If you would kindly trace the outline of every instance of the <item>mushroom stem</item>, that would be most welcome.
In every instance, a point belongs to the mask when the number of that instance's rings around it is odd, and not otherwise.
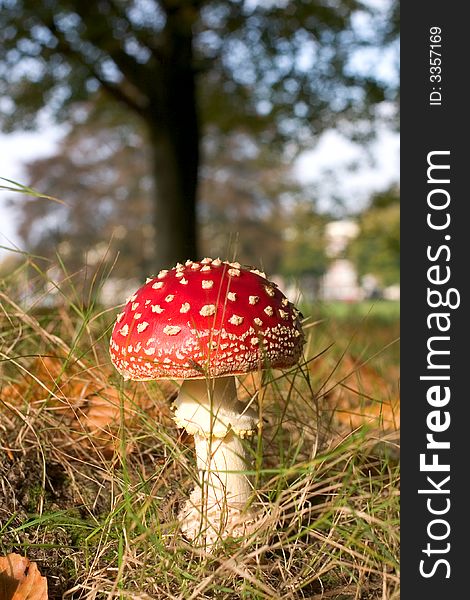
[[[206,437],[197,434],[194,436],[199,478],[200,490],[196,490],[196,496],[202,495],[205,500],[203,504],[209,511],[217,507],[221,512],[228,508],[234,508],[243,509],[249,498],[252,490],[249,480],[246,474],[247,466],[247,460],[245,450],[241,441],[237,436],[230,432],[223,438]]]
[[[197,380],[185,380],[175,403],[175,420],[178,425],[194,436],[199,479],[199,484],[193,491],[181,515],[183,519],[183,529],[189,537],[195,537],[201,526],[195,526],[196,519],[201,525],[201,519],[213,528],[221,531],[229,529],[229,522],[237,518],[249,499],[252,489],[247,473],[249,461],[241,438],[252,434],[258,420],[257,412],[238,400],[234,377],[222,377],[217,379]]]

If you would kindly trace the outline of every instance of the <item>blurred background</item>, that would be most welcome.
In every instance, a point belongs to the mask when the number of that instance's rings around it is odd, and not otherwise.
[[[392,0],[99,0],[91,3],[68,0],[0,0],[0,235],[0,277],[14,272],[18,295],[26,304],[59,304],[65,286],[70,285],[105,305],[116,305],[153,273],[190,258],[221,257],[264,269],[293,299],[358,302],[365,299],[399,300],[399,143],[398,133],[399,31],[398,1]]]

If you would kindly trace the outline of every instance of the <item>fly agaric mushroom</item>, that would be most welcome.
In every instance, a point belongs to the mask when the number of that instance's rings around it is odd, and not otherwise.
[[[287,368],[297,363],[301,355],[304,338],[299,317],[300,313],[263,273],[216,259],[206,258],[199,262],[188,261],[149,279],[128,301],[123,312],[117,316],[110,343],[110,353],[113,364],[126,380],[183,379],[175,405],[174,421],[194,437],[200,485],[196,487],[180,514],[183,532],[190,540],[200,535],[211,543],[219,536],[246,531],[242,512],[253,491],[246,473],[248,462],[241,438],[253,434],[258,424],[258,412],[237,400],[235,376],[269,367]]]

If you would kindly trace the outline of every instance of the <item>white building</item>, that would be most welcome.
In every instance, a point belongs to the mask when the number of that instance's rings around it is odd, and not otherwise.
[[[356,222],[352,220],[341,220],[328,223],[326,227],[326,254],[332,260],[323,278],[321,287],[323,300],[357,301],[362,299],[364,295],[358,281],[358,275],[354,265],[350,260],[342,257],[350,241],[356,237],[359,232],[359,228]]]
[[[349,242],[357,236],[359,232],[359,226],[354,220],[343,220],[333,221],[327,224],[325,229],[326,245],[326,254],[331,258],[339,258],[341,254],[345,251]]]
[[[329,267],[323,278],[322,285],[322,296],[324,300],[357,301],[363,299],[363,293],[358,284],[358,279],[356,270],[352,262],[346,259],[337,259],[332,262]]]

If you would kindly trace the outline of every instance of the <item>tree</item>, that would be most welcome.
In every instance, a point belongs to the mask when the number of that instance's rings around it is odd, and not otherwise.
[[[389,189],[374,196],[369,207],[358,218],[359,230],[358,236],[350,242],[347,250],[348,256],[357,267],[359,275],[371,274],[377,277],[381,285],[385,286],[399,283],[400,271],[400,217],[399,188],[394,186]]]
[[[297,202],[291,210],[290,226],[284,230],[285,243],[281,270],[282,274],[300,279],[305,277],[318,278],[324,274],[328,265],[328,260],[325,250],[326,246],[325,235],[326,225],[330,219],[327,214],[318,214],[311,202],[302,200]]]
[[[46,158],[37,159],[28,164],[28,179],[34,189],[47,189],[64,202],[36,201],[18,202],[17,195],[10,202],[18,214],[19,232],[31,253],[49,258],[58,251],[70,272],[78,271],[102,250],[107,250],[107,263],[113,263],[118,250],[121,256],[113,268],[113,275],[121,279],[137,278],[141,280],[154,271],[153,264],[154,228],[147,218],[151,205],[151,182],[148,173],[149,154],[138,123],[127,121],[115,110],[110,112],[104,103],[101,107],[94,105],[87,110],[83,106],[74,112],[73,125],[60,143],[56,153]],[[286,252],[285,223],[293,220],[291,203],[304,192],[290,176],[290,165],[282,161],[277,152],[255,144],[241,133],[221,136],[215,132],[206,135],[204,144],[205,164],[201,171],[199,218],[202,255],[231,257],[246,264],[261,265],[268,273],[279,273],[286,262],[295,264],[294,275],[298,275],[298,263],[291,248]],[[315,214],[314,201],[304,201],[305,211],[293,223],[296,229],[305,231],[306,219]],[[300,260],[306,265],[313,255],[306,255],[302,247]],[[320,245],[322,239],[316,234],[310,244]]]
[[[28,178],[34,190],[46,189],[62,202],[32,199],[19,203],[17,195],[10,201],[19,216],[19,233],[30,252],[37,256],[52,257],[58,252],[70,272],[76,272],[107,251],[107,263],[113,263],[119,251],[119,269],[113,269],[113,274],[123,279],[145,280],[146,276],[155,271],[154,264],[155,231],[148,217],[152,212],[152,181],[150,175],[148,145],[144,144],[138,121],[126,119],[117,111],[106,111],[106,103],[91,108],[82,107],[72,112],[73,125],[60,142],[57,153],[49,157],[34,160],[27,165]]]
[[[316,0],[293,2],[248,2],[244,0],[101,0],[91,3],[68,0],[2,0],[0,4],[0,45],[3,54],[0,63],[0,94],[9,96],[3,103],[3,126],[7,129],[35,126],[42,109],[47,106],[60,121],[68,118],[74,106],[100,90],[142,122],[150,148],[150,171],[154,180],[153,223],[157,234],[155,268],[197,255],[196,210],[201,131],[210,125],[225,133],[241,127],[262,144],[273,144],[291,153],[329,126],[359,122],[356,131],[371,133],[365,125],[374,121],[374,105],[395,95],[394,86],[368,73],[362,73],[351,64],[356,52],[392,43],[396,35],[396,21],[374,11],[358,0],[341,0],[330,5]]]
[[[205,254],[230,257],[245,264],[261,266],[267,273],[278,273],[284,249],[283,231],[287,218],[283,200],[284,196],[292,194],[298,185],[291,178],[290,165],[268,147],[261,146],[245,134],[236,131],[230,135],[219,136],[215,131],[206,136],[204,145],[205,163],[201,173],[200,200],[201,244]]]

